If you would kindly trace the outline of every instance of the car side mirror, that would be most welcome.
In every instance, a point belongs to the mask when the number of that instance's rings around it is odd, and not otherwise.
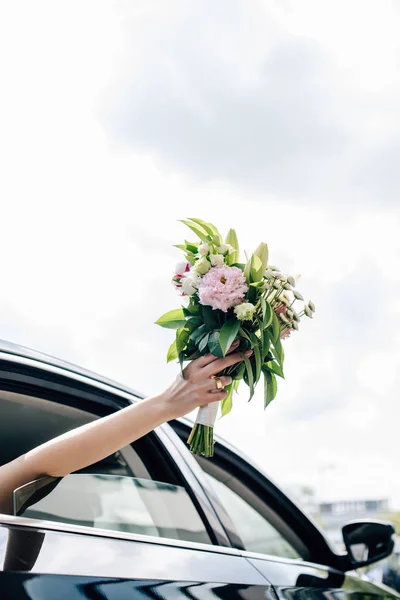
[[[348,554],[348,559],[352,568],[359,568],[373,563],[387,557],[393,552],[395,531],[394,527],[390,522],[380,521],[371,521],[361,520],[351,522],[347,524],[342,528],[342,532],[345,546]]]

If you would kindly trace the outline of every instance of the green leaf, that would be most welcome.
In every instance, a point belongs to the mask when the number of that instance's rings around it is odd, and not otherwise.
[[[180,352],[178,356],[181,370],[181,374],[183,370],[183,363],[185,359],[185,356],[183,351],[181,352]]]
[[[284,356],[284,351],[280,340],[279,338],[274,342],[272,351],[274,355],[278,361],[281,366],[283,366]]]
[[[251,282],[257,282],[261,280],[263,276],[263,272],[262,262],[260,258],[255,254],[253,254],[250,260],[250,276]]]
[[[235,251],[228,255],[227,260],[227,265],[233,265],[239,261],[240,257],[239,249],[239,245],[237,235],[234,229],[230,229],[226,237],[225,242],[226,244],[230,244],[233,247]]]
[[[263,341],[262,348],[262,356],[263,362],[267,356],[269,352],[270,344],[270,339],[269,330],[265,329],[262,334]]]
[[[221,416],[224,416],[230,412],[232,408],[232,399],[234,388],[233,382],[227,386],[224,388],[228,391],[228,395],[221,403]]]
[[[185,240],[186,247],[187,251],[188,251],[194,255],[197,256],[198,250],[198,246],[199,244],[191,242],[189,242]]]
[[[267,267],[268,261],[268,247],[266,243],[262,242],[257,248],[254,253],[261,261],[262,267],[262,273],[263,275]]]
[[[246,280],[247,284],[250,284],[251,282],[251,274],[250,276],[251,268],[251,257],[247,262],[243,271],[243,274]]]
[[[261,340],[253,333],[249,333],[252,341],[252,346],[254,358],[254,385],[256,385],[259,379],[261,374],[262,362],[260,347]]]
[[[201,312],[203,320],[206,326],[211,330],[215,329],[219,327],[218,315],[218,311],[213,309],[209,306],[207,306],[201,305]]]
[[[272,311],[272,317],[271,321],[272,329],[272,341],[273,343],[280,338],[280,325],[277,317],[274,311]]]
[[[247,331],[241,327],[239,330],[239,334],[244,338],[251,343],[252,341]]]
[[[282,367],[274,361],[270,361],[266,363],[264,363],[263,367],[264,371],[266,368],[268,371],[273,373],[277,375],[282,378],[284,378]]]
[[[224,356],[219,341],[220,333],[219,331],[215,331],[209,335],[208,346],[210,351],[213,355],[221,358]]]
[[[268,301],[265,300],[264,297],[261,297],[261,304],[263,316],[263,327],[264,329],[270,326],[273,318],[273,312],[271,307]]]
[[[179,329],[185,325],[184,313],[182,309],[175,309],[168,312],[161,316],[155,323],[165,328],[172,329]]]
[[[242,362],[240,363],[238,363],[238,364],[234,371],[233,370],[230,374],[235,381],[237,380],[241,380],[245,371],[246,368],[244,363]]]
[[[195,315],[197,316],[201,314],[201,305],[197,303],[193,304],[191,304],[185,308],[183,309],[186,315],[187,314]]]
[[[209,339],[210,333],[206,333],[201,339],[198,345],[198,347],[199,351],[203,354],[207,347]]]
[[[200,317],[192,316],[186,319],[186,327],[188,327],[190,331],[192,331],[203,324],[203,320]]]
[[[167,363],[171,362],[172,361],[177,360],[178,356],[177,346],[176,345],[176,341],[174,341],[170,346],[167,353]]]
[[[253,371],[252,367],[251,362],[248,357],[244,356],[243,355],[243,360],[246,368],[247,378],[248,385],[250,389],[250,396],[249,401],[251,400],[254,394],[254,382]]]
[[[223,353],[224,357],[231,346],[237,335],[240,328],[240,321],[237,319],[232,319],[225,322],[221,329],[220,334],[219,342]]]
[[[177,245],[173,245],[173,247],[177,248],[186,252],[187,248],[186,244],[175,244]]]
[[[202,356],[200,352],[197,350],[191,354],[185,358],[189,361],[194,360]]]
[[[206,242],[207,236],[207,232],[200,226],[196,223],[193,223],[189,221],[183,220],[181,220],[181,222],[191,229],[203,242]]]
[[[254,282],[250,283],[250,287],[257,289],[261,288],[265,286],[265,282],[263,281],[256,281],[258,282]]]
[[[176,333],[176,345],[178,354],[184,351],[187,345],[189,338],[189,332],[185,329],[181,328],[183,329],[178,329]]]
[[[195,329],[191,334],[191,341],[195,342],[197,344],[203,336],[207,334],[209,331],[208,327],[204,324]]]
[[[276,380],[275,375],[265,370],[264,373],[264,408],[266,408],[275,397],[277,392],[277,384]]]
[[[241,263],[235,262],[237,263],[234,263],[230,266],[234,266],[240,268],[243,272],[246,266],[246,264],[245,263]]]
[[[210,223],[208,223],[200,219],[194,218],[190,218],[189,220],[195,223],[201,227],[208,235],[212,237],[217,236],[221,237],[216,227]]]

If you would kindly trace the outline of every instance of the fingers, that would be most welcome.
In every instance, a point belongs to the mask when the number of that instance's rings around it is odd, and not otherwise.
[[[243,360],[243,355],[247,357],[251,356],[253,350],[248,350],[242,354],[237,352],[223,358],[219,358],[209,363],[204,369],[210,376],[214,375],[220,372],[228,367],[233,365]]]
[[[222,387],[225,387],[232,383],[232,377],[228,376],[221,376],[217,378],[209,378],[210,383],[209,385],[209,389],[211,392],[215,392],[219,391],[219,388],[217,384],[217,380],[219,380]]]
[[[195,361],[194,361],[198,366],[202,368],[215,361],[219,358],[214,355],[209,353],[199,358]],[[239,344],[239,340],[235,340],[230,347],[227,353],[228,356],[231,353],[237,348]]]
[[[199,406],[204,406],[211,402],[221,401],[225,399],[228,395],[228,391],[224,389],[223,390],[217,391],[213,393],[210,393],[205,395],[203,400],[199,404]]]

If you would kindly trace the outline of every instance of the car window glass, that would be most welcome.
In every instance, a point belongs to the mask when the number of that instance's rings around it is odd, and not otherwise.
[[[243,542],[245,549],[249,551],[287,558],[299,558],[299,554],[296,551],[266,518],[237,493],[218,479],[208,474],[206,474],[210,481],[212,486],[220,501],[226,509],[237,531]]]
[[[55,487],[50,487],[51,491],[37,502],[29,506],[19,514],[25,517],[99,528],[116,531],[209,543],[210,541],[203,524],[186,490],[180,486],[144,479],[114,475],[88,474],[74,474],[61,479]]]
[[[96,527],[199,542],[211,543],[206,527],[197,509],[197,504],[180,472],[173,463],[157,436],[151,433],[103,460],[63,479],[40,506],[32,506],[25,516],[35,516],[32,510],[36,509],[36,518],[55,520],[68,523],[85,524]],[[0,390],[0,410],[2,417],[0,425],[3,442],[0,449],[0,465],[8,462],[46,441],[63,433],[98,418],[83,401],[67,397],[53,400]],[[174,506],[180,508],[174,512],[171,507],[172,499]],[[38,517],[39,511],[48,516]],[[69,402],[77,404],[72,407]]]

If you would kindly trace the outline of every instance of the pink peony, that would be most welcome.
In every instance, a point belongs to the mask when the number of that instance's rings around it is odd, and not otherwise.
[[[226,313],[229,308],[236,306],[241,303],[248,289],[245,278],[240,268],[226,265],[213,267],[199,280],[198,291],[199,299],[201,304],[211,306],[214,310],[219,309]]]

